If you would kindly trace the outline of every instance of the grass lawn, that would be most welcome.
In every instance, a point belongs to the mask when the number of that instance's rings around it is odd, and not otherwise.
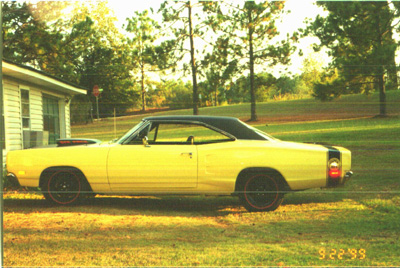
[[[40,195],[33,193],[4,193],[4,266],[11,266],[344,266],[400,266],[400,150],[400,91],[388,93],[388,110],[394,117],[383,119],[370,118],[377,112],[376,96],[348,96],[332,103],[322,103],[311,100],[303,100],[258,104],[259,120],[255,126],[283,140],[314,142],[325,142],[346,147],[352,151],[354,176],[343,188],[329,189],[316,189],[287,194],[284,203],[276,211],[268,213],[249,213],[240,206],[237,199],[232,197],[131,197],[99,196],[80,205],[69,207],[57,207],[48,205]],[[106,120],[87,126],[73,126],[73,136],[98,138],[105,141],[113,138],[113,121]],[[249,105],[236,105],[217,108],[200,109],[201,114],[231,115],[247,120]],[[142,117],[130,117],[117,120],[119,134],[128,129]],[[192,111],[176,111],[167,113],[179,114],[188,113]]]

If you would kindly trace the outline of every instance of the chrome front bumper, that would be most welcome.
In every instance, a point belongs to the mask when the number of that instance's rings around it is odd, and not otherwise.
[[[16,176],[12,173],[8,173],[6,176],[6,178],[7,180],[10,185],[10,186],[15,187],[20,187],[20,184]]]

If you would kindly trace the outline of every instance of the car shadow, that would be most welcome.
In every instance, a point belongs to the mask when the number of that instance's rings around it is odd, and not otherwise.
[[[99,195],[93,198],[89,198],[82,201],[78,204],[67,206],[61,206],[48,203],[41,195],[37,194],[34,198],[30,197],[10,198],[4,198],[4,212],[28,213],[39,212],[61,212],[94,213],[116,215],[132,215],[136,214],[147,215],[193,215],[216,216],[222,216],[231,214],[248,213],[241,205],[237,197],[227,196],[172,196],[150,197],[115,196]],[[303,205],[308,204],[341,202],[345,199],[352,199],[349,193],[342,191],[331,191],[316,190],[312,191],[303,191],[290,193],[286,194],[281,207],[288,205]]]
[[[246,209],[242,208],[237,198],[231,197],[178,197],[174,196],[170,197],[113,197],[100,195],[94,198],[90,198],[82,201],[78,204],[67,206],[60,206],[51,204],[43,199],[4,199],[4,212],[26,213],[41,212],[65,212],[92,213],[116,215],[131,215],[136,214],[147,215],[176,215],[195,214],[211,216],[221,216],[233,213],[246,213]]]
[[[343,201],[343,200],[348,198],[348,195],[343,193],[329,192],[330,193],[319,192],[315,193],[303,192],[297,192],[295,193],[291,193],[286,195],[284,200],[283,205],[287,204],[288,205],[299,205],[303,204],[320,203],[320,204],[325,203],[330,203]]]

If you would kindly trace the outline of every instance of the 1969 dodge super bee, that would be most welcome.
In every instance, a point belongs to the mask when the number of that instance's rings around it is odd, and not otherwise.
[[[58,141],[58,147],[31,149],[8,152],[6,165],[9,176],[18,182],[21,186],[40,187],[46,200],[57,204],[66,205],[77,202],[89,194],[159,195],[178,194],[237,195],[245,208],[250,211],[274,211],[282,202],[284,194],[291,191],[343,185],[351,176],[351,151],[341,147],[287,142],[276,139],[261,131],[246,124],[235,118],[203,116],[159,116],[145,118],[116,142],[103,144],[96,140],[82,139],[64,139]]]

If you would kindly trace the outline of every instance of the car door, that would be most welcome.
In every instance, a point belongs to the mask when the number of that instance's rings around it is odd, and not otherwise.
[[[180,191],[197,187],[197,149],[195,145],[187,141],[186,133],[179,133],[183,128],[175,128],[170,126],[161,128],[158,124],[143,129],[130,141],[125,144],[120,144],[115,146],[110,149],[108,159],[108,176],[110,187],[113,191],[124,192],[145,192],[166,193],[176,191]],[[144,145],[141,139],[145,137],[149,140]]]

